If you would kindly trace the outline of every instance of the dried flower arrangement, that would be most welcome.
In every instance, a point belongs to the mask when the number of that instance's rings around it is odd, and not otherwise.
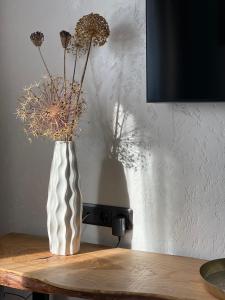
[[[16,114],[24,123],[25,128],[24,130],[30,141],[32,136],[36,137],[40,136],[49,138],[53,140],[67,141],[71,141],[73,137],[77,134],[80,117],[85,110],[86,106],[82,89],[90,53],[92,46],[102,46],[106,43],[110,33],[109,27],[107,22],[103,17],[98,14],[91,13],[82,17],[76,24],[75,31],[73,35],[64,30],[60,32],[60,37],[64,53],[64,68],[63,77],[57,76],[53,76],[50,71],[44,58],[41,48],[44,41],[44,34],[38,31],[31,34],[30,39],[37,48],[44,66],[47,72],[48,76],[43,78],[39,83],[35,83],[24,89],[24,93],[20,99]],[[67,79],[66,65],[66,55],[70,52],[74,53],[75,58],[72,79],[70,80]],[[81,55],[86,55],[86,57],[81,77],[79,81],[75,81],[77,61]]]

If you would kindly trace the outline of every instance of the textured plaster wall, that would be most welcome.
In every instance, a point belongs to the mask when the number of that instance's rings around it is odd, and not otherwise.
[[[138,249],[207,258],[225,256],[225,103],[190,103],[180,104],[174,103],[146,104],[145,51],[145,0],[19,0],[0,0],[0,66],[1,70],[0,91],[0,146],[1,168],[0,176],[1,188],[0,227],[1,233],[13,231],[42,234],[46,234],[46,214],[45,210],[49,172],[53,148],[53,143],[46,141],[35,141],[30,145],[25,139],[20,122],[15,119],[16,100],[23,86],[38,79],[43,72],[36,49],[32,45],[29,40],[29,34],[36,29],[45,32],[46,38],[43,50],[53,72],[58,73],[62,71],[62,52],[57,33],[62,29],[71,30],[79,17],[92,11],[98,12],[107,18],[111,29],[111,36],[107,45],[92,52],[85,83],[88,111],[85,115],[82,124],[83,131],[77,143],[83,196],[85,202],[112,204],[132,207],[134,211],[134,229],[123,242],[123,245]],[[127,113],[125,132],[136,128],[133,147],[129,148],[133,153],[145,155],[144,169],[135,157],[136,172],[133,168],[122,168],[121,164],[109,157],[109,150],[112,143],[112,124],[115,114],[115,107],[118,100],[122,111]],[[83,239],[92,242],[98,242],[114,245],[116,241],[111,235],[108,229],[99,229],[90,226],[84,228]],[[72,58],[70,58],[70,69],[72,69]]]

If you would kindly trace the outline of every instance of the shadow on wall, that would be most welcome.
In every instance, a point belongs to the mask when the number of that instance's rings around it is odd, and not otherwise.
[[[106,74],[104,83],[94,82],[96,94],[96,108],[100,129],[103,133],[105,148],[105,157],[103,161],[99,185],[98,201],[105,204],[126,206],[129,204],[134,211],[134,229],[132,239],[128,239],[127,243],[134,248],[144,250],[168,253],[183,254],[191,254],[190,249],[194,241],[193,235],[196,228],[195,220],[198,220],[197,211],[194,211],[194,204],[198,205],[196,196],[198,189],[196,185],[197,177],[191,175],[195,173],[199,175],[196,165],[198,158],[202,161],[200,150],[194,139],[198,139],[199,132],[195,130],[198,125],[198,104],[192,105],[189,110],[185,105],[185,117],[176,106],[172,104],[145,104],[145,39],[144,28],[133,18],[131,23],[125,23],[130,21],[130,16],[123,12],[121,19],[117,19],[120,14],[116,11],[117,25],[112,28],[109,46],[111,62],[91,61],[93,79],[98,76],[94,72],[103,66],[100,71],[104,72],[104,63],[107,63],[107,71],[110,75],[110,83],[105,83],[108,74]],[[135,166],[128,167],[121,158],[112,156],[113,150],[115,144],[125,158],[129,157],[121,145],[135,154],[133,160],[137,166],[137,173],[134,172]],[[119,108],[119,122],[118,126],[123,132],[120,139],[115,133],[118,106]],[[186,149],[193,149],[194,154]],[[145,156],[137,159],[138,155]],[[190,117],[186,114],[190,111]],[[187,249],[187,238],[189,245]],[[145,165],[142,169],[143,161]],[[128,135],[130,139],[126,140]],[[99,241],[101,237],[99,233]]]
[[[137,170],[145,164],[145,154],[144,150],[148,149],[149,139],[146,140],[143,123],[137,124],[134,111],[130,110],[130,100],[133,101],[133,96],[131,95],[130,99],[126,99],[126,95],[132,94],[130,87],[130,80],[125,71],[129,62],[127,59],[127,50],[132,51],[132,47],[136,46],[138,35],[131,24],[122,22],[112,29],[111,33],[110,44],[114,63],[112,65],[110,74],[116,76],[110,84],[110,93],[109,95],[100,81],[98,83],[96,71],[100,69],[95,66],[96,61],[91,60],[91,69],[93,81],[95,88],[95,113],[97,117],[104,142],[104,156],[101,167],[97,200],[99,204],[103,204],[117,206],[128,207],[132,208],[128,188],[126,170]],[[126,247],[131,247],[132,241],[132,232],[129,232],[121,244]],[[98,239],[100,243],[102,239],[102,233],[100,229]],[[137,107],[139,103],[132,103]],[[116,74],[114,68],[119,72]],[[144,151],[139,151],[140,147]]]
[[[107,137],[109,139],[106,143],[105,153],[105,157],[102,162],[100,177],[99,182],[98,197],[98,201],[101,205],[104,203],[108,205],[130,207],[130,203],[125,172],[124,168],[124,164],[128,163],[132,164],[132,158],[131,160],[126,156],[128,151],[128,144],[123,145],[123,129],[125,117],[125,113],[122,119],[122,123],[120,123],[119,112],[120,106],[118,103],[115,119],[115,124],[114,133],[112,130],[110,135],[106,136],[106,132],[104,132],[105,136],[105,142]],[[132,235],[129,235],[129,239],[126,240],[126,246],[129,247],[131,246]],[[110,131],[110,125],[109,127],[109,133]],[[107,128],[106,126],[102,128]]]
[[[98,199],[99,203],[104,203],[107,201],[107,205],[111,204],[115,206],[120,206],[129,207],[130,203],[126,179],[124,168],[122,163],[114,158],[106,157],[102,163],[101,171],[99,183],[99,192]]]
[[[105,154],[102,162],[98,193],[98,203],[103,204],[130,207],[134,210],[134,230],[130,235],[126,236],[125,241],[122,245],[136,249],[160,252],[172,252],[183,228],[178,226],[182,223],[184,197],[182,195],[184,190],[182,176],[179,166],[179,157],[175,157],[177,137],[175,132],[173,110],[171,106],[158,104],[154,105],[145,103],[145,34],[139,34],[145,30],[134,18],[131,23],[126,23],[124,14],[122,20],[118,20],[117,25],[112,28],[109,48],[112,59],[111,63],[91,59],[91,70],[95,88],[95,112],[99,125],[104,140]],[[110,83],[96,81],[97,75],[96,70],[104,71],[104,63],[107,63],[107,71],[110,75]],[[102,234],[101,229],[98,233],[98,241],[102,242]],[[107,92],[110,86],[110,93]],[[104,78],[108,78],[106,73]]]

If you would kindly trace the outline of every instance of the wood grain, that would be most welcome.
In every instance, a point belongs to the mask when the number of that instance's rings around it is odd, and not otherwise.
[[[82,244],[80,254],[72,256],[56,256],[51,254],[48,250],[48,242],[46,238],[32,236],[21,234],[9,234],[0,238],[0,284],[16,288],[30,290],[37,292],[60,294],[85,298],[110,300],[117,299],[127,299],[131,300],[135,299],[166,300],[215,300],[216,298],[210,295],[205,289],[199,274],[199,268],[205,261],[191,258],[159,254],[116,248],[112,249],[97,245],[89,244]]]

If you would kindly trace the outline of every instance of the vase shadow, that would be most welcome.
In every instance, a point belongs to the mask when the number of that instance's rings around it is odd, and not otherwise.
[[[130,208],[130,203],[128,190],[126,177],[124,167],[122,163],[116,159],[112,157],[105,157],[102,162],[99,181],[98,192],[98,202],[99,204],[115,206]],[[125,247],[130,248],[132,239],[132,230],[127,231],[125,237],[122,238],[121,244]],[[99,238],[99,242],[102,237],[102,234],[99,229],[98,240]]]
[[[100,178],[99,183],[98,197],[99,203],[110,205],[127,207],[129,204],[129,197],[125,173],[123,165],[121,162],[113,158],[105,158],[102,163]]]

